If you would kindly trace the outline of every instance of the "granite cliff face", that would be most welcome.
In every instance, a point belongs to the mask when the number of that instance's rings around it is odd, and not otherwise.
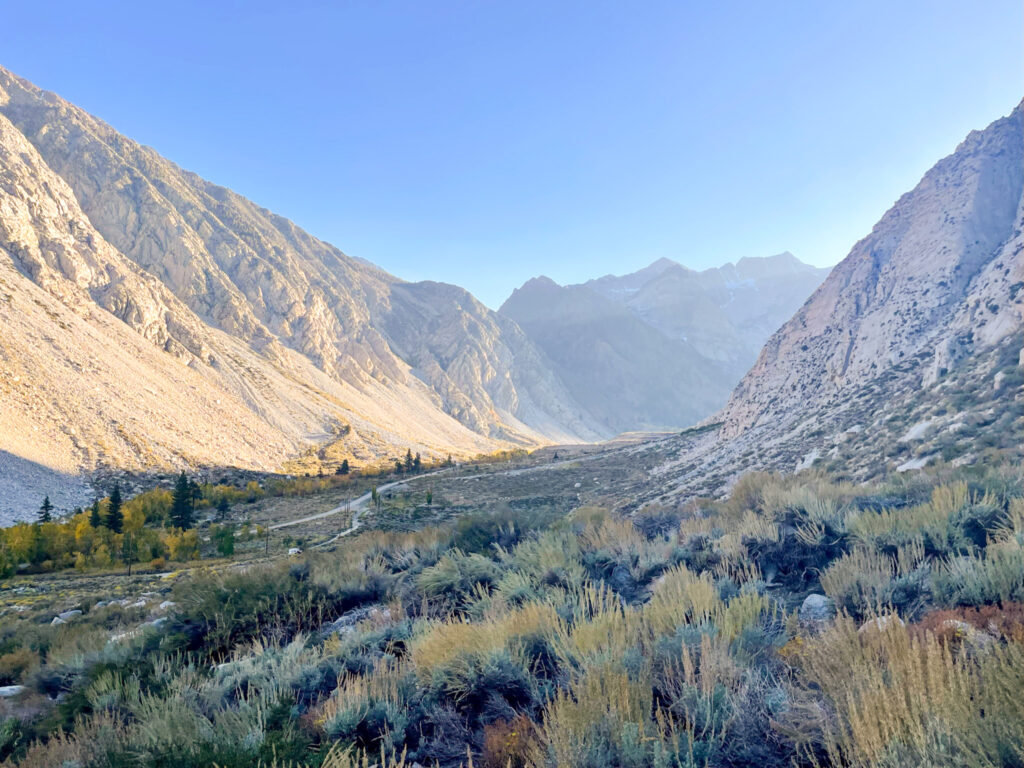
[[[1006,460],[1019,460],[1024,450],[1024,267],[1024,103],[982,131],[972,132],[951,155],[939,161],[912,191],[903,196],[852,250],[797,313],[773,335],[722,411],[710,417],[699,427],[650,445],[660,456],[660,465],[637,487],[634,508],[649,502],[725,494],[739,475],[753,470],[796,471],[821,466],[855,481],[914,471],[942,460],[956,466],[983,461],[987,451],[997,451]]]
[[[742,258],[737,264],[696,272],[664,258],[637,272],[622,276],[606,276],[580,285],[560,286],[546,278],[535,278],[516,290],[499,311],[515,321],[547,355],[570,392],[584,407],[613,432],[694,424],[721,407],[770,334],[789,318],[829,271],[811,267],[787,253],[767,258]]]
[[[221,464],[271,470],[310,444],[340,436],[356,461],[369,461],[410,446],[428,453],[470,454],[510,445],[597,438],[602,430],[570,397],[540,352],[511,321],[492,313],[461,288],[435,283],[406,283],[313,237],[290,222],[182,169],[70,104],[0,69],[0,262],[2,296],[0,449],[8,511],[17,505],[13,490],[31,485],[34,496],[42,486],[23,479],[56,473],[76,480],[101,467],[139,469]]]
[[[755,364],[736,389],[722,414],[726,435],[736,435],[753,426],[781,420],[793,412],[842,400],[848,391],[884,374],[899,362],[923,355],[928,359],[920,384],[930,385],[964,359],[1021,329],[1024,306],[1024,266],[1022,232],[1024,225],[1024,136],[1021,105],[1007,117],[969,135],[953,154],[939,161],[912,191],[903,196],[835,269],[811,298],[768,342]]]

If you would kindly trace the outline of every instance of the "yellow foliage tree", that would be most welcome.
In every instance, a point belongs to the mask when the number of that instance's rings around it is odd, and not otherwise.
[[[197,532],[193,530],[182,531],[179,529],[175,529],[166,535],[164,542],[168,550],[170,560],[182,561],[199,558],[199,540]]]

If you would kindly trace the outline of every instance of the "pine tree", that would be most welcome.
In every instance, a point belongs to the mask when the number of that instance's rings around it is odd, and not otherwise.
[[[226,496],[221,496],[216,505],[217,515],[218,519],[221,520],[225,519],[230,509],[230,505]]]
[[[90,510],[89,522],[92,528],[97,529],[103,525],[101,514],[100,502],[98,498],[95,498]]]
[[[39,510],[38,515],[39,522],[44,523],[52,522],[52,512],[54,508],[47,494]]]
[[[183,470],[177,479],[172,496],[172,504],[169,519],[171,526],[184,530],[193,527],[192,510],[193,491],[186,474]]]
[[[123,501],[119,483],[115,483],[114,487],[110,495],[107,512],[104,523],[108,529],[115,533],[121,533],[123,528],[123,513],[122,511]]]
[[[395,470],[396,474],[402,474],[404,466],[401,459],[394,459],[395,466]]]
[[[350,473],[350,467],[348,459],[344,459],[341,464],[336,470],[336,474],[341,475],[346,475]]]
[[[413,460],[413,470],[416,472],[420,472],[422,465],[421,454],[417,452]]]
[[[414,460],[410,449],[408,449],[404,461],[404,467],[405,471],[411,473],[414,467]]]

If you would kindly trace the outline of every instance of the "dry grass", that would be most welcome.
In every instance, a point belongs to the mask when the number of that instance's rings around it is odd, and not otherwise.
[[[932,635],[915,636],[896,622],[888,622],[881,631],[860,634],[851,620],[844,617],[820,637],[808,642],[800,653],[800,663],[809,680],[820,687],[834,707],[836,719],[827,727],[825,745],[831,766],[895,766],[917,765],[992,768],[1024,760],[1024,696],[1024,647],[1014,643],[996,646],[979,658],[970,658],[965,652],[955,653]]]
[[[663,575],[643,609],[643,617],[646,624],[655,635],[671,634],[680,624],[709,622],[721,612],[722,605],[710,573],[694,574],[684,566],[677,566]]]

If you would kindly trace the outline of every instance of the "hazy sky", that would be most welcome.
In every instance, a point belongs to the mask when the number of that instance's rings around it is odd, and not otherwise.
[[[4,29],[0,64],[71,100],[171,159],[296,221],[312,233],[407,279],[434,279],[462,284],[493,308],[528,277],[543,273],[562,283],[634,270],[664,255],[697,268],[787,250],[816,265],[834,264],[938,158],[952,151],[965,134],[1011,111],[1024,92],[1021,0],[899,0],[840,2],[529,1],[429,0],[314,3],[210,2],[23,2],[0,2]]]

